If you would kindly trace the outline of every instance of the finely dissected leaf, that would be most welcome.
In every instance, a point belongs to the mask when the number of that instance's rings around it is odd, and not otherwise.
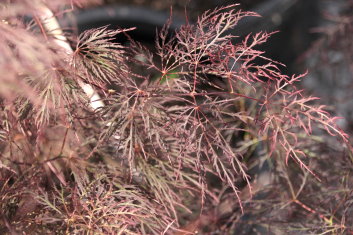
[[[106,26],[96,29],[86,31],[79,36],[73,58],[73,65],[77,71],[79,76],[89,83],[96,85],[100,85],[100,84],[117,82],[122,83],[118,80],[122,79],[120,71],[124,69],[124,64],[122,64],[124,55],[123,48],[120,44],[113,42],[114,38],[120,33],[128,31],[133,29],[121,30],[108,30]]]
[[[290,79],[284,76],[282,78],[276,81],[273,86],[269,81],[265,99],[262,105],[262,111],[264,111],[262,123],[263,127],[262,132],[266,132],[272,142],[271,153],[277,148],[277,142],[284,149],[286,162],[291,158],[315,176],[315,175],[301,159],[307,155],[297,147],[300,145],[296,135],[302,128],[307,135],[312,134],[312,126],[314,122],[318,128],[322,128],[325,130],[331,135],[339,137],[343,143],[348,143],[348,135],[339,128],[336,123],[337,117],[331,117],[329,113],[325,111],[323,106],[312,105],[311,102],[318,99],[315,97],[305,97],[300,90],[295,87],[295,83],[299,81],[304,76],[294,76]]]
[[[158,210],[158,205],[143,196],[139,190],[133,186],[124,185],[124,187],[120,186],[120,182],[116,180],[97,175],[97,179],[89,183],[85,181],[82,189],[77,188],[64,190],[56,189],[52,194],[36,195],[40,203],[44,205],[47,210],[47,214],[37,217],[41,223],[51,224],[59,226],[63,222],[67,232],[75,232],[94,231],[102,233],[121,233],[136,234],[143,233],[143,227],[155,233],[163,231],[160,229],[172,222],[163,216],[161,217]],[[73,200],[66,200],[69,196]]]

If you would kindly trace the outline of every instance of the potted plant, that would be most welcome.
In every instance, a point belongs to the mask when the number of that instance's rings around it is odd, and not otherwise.
[[[198,231],[228,233],[236,231],[238,223],[249,215],[248,200],[259,195],[269,186],[274,187],[272,180],[263,182],[265,175],[250,177],[251,169],[266,162],[273,164],[279,185],[286,185],[281,203],[286,210],[294,205],[318,217],[319,222],[325,223],[331,219],[308,205],[300,198],[303,187],[293,183],[293,173],[302,177],[301,185],[321,181],[323,177],[316,172],[312,162],[320,162],[314,146],[325,141],[315,133],[322,130],[339,140],[343,149],[350,150],[349,136],[335,124],[337,119],[324,110],[324,106],[315,104],[316,97],[307,96],[296,86],[304,75],[288,76],[280,72],[280,63],[266,57],[255,47],[266,42],[272,33],[261,32],[247,36],[240,42],[231,41],[236,36],[229,33],[242,18],[257,14],[239,10],[236,4],[218,8],[204,13],[195,24],[186,23],[170,33],[170,20],[159,30],[153,52],[134,39],[124,46],[114,41],[118,34],[128,35],[132,29],[112,29],[102,27],[85,31],[76,38],[65,34],[56,20],[62,6],[54,1],[10,1],[1,4],[0,68],[7,73],[0,76],[3,85],[0,89],[1,103],[1,188],[0,195],[2,216],[0,227],[2,233],[34,233],[155,234],[184,234]],[[349,228],[331,220],[332,225],[347,232]],[[28,23],[23,19],[30,14],[34,20]]]

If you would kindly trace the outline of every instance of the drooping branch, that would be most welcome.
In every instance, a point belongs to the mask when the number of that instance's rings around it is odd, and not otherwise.
[[[72,55],[73,51],[58,22],[54,14],[48,7],[43,4],[38,4],[37,11],[37,16],[39,19],[42,29],[46,32],[42,32],[50,35],[54,38],[54,42],[60,47],[64,49],[67,55]],[[100,96],[94,89],[90,84],[85,84],[82,80],[78,80],[79,85],[90,100],[90,105],[93,110],[96,110],[100,108],[104,107],[104,103],[102,101]]]

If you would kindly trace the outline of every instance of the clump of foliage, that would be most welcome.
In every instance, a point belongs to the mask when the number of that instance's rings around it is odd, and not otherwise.
[[[285,212],[287,222],[298,219],[296,213],[308,213],[315,218],[315,224],[328,224],[335,229],[348,230],[348,224],[342,219],[340,223],[311,204],[306,204],[303,200],[320,187],[326,175],[318,170],[330,155],[322,154],[320,146],[326,141],[323,132],[335,137],[343,151],[349,146],[349,137],[335,123],[337,118],[330,115],[322,105],[316,104],[316,98],[305,95],[298,85],[304,75],[288,76],[281,73],[281,64],[266,57],[256,47],[266,42],[272,33],[262,32],[250,35],[240,41],[229,30],[236,28],[238,21],[256,13],[237,10],[237,4],[206,11],[195,24],[187,23],[175,32],[169,33],[170,20],[156,37],[155,50],[151,51],[142,44],[132,40],[127,47],[114,42],[116,35],[129,30],[112,30],[105,27],[87,31],[76,38],[72,35],[68,36],[74,46],[71,50],[62,45],[68,42],[58,28],[51,32],[42,13],[62,9],[48,1],[10,1],[0,4],[0,54],[0,69],[7,72],[0,75],[1,117],[0,199],[1,211],[0,232],[5,233],[24,231],[31,233],[54,232],[108,234],[179,234],[216,231],[223,233],[234,232],[246,223],[282,224],[281,231],[289,228],[276,218]],[[249,222],[244,219],[247,213],[267,214],[269,209],[273,213],[266,222],[258,219]],[[263,183],[264,173],[256,169],[266,164],[272,165],[266,174],[276,176]],[[284,193],[278,196],[266,190],[274,188]],[[30,14],[34,20],[29,22],[23,19]],[[96,96],[89,95],[89,88],[95,90]],[[343,166],[337,161],[337,171]],[[347,192],[343,192],[346,198],[352,196]]]

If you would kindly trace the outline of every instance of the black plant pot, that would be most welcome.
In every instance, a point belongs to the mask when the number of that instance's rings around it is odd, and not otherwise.
[[[81,11],[75,12],[73,17],[67,17],[61,22],[64,27],[70,27],[77,28],[79,34],[85,30],[108,25],[112,28],[126,28],[137,27],[131,34],[142,40],[154,40],[156,28],[161,28],[169,18],[169,12],[157,11],[150,8],[132,6],[110,5],[100,7],[87,9]],[[242,36],[246,35],[252,32],[257,32],[262,30],[273,31],[279,28],[290,16],[294,6],[297,4],[298,0],[267,0],[262,3],[255,6],[250,10],[258,13],[263,17],[248,17],[240,21],[234,32],[235,35]],[[186,20],[174,16],[170,29],[170,30],[174,30],[184,24]]]
[[[261,31],[281,31],[274,36],[260,49],[266,51],[266,55],[273,59],[287,64],[292,71],[299,72],[292,68],[293,63],[310,45],[315,38],[309,34],[309,29],[315,26],[316,18],[319,14],[316,9],[317,4],[317,0],[305,1],[307,0],[266,0],[256,5],[250,10],[260,14],[263,17],[247,17],[241,20],[237,26],[230,33],[239,36],[238,40],[251,33],[255,33]],[[155,41],[156,29],[161,29],[170,16],[169,12],[163,12],[144,7],[113,5],[107,5],[99,7],[87,9],[73,13],[73,16],[64,18],[61,23],[64,28],[76,28],[79,34],[88,29],[109,25],[111,29],[136,27],[136,29],[129,32],[129,35],[136,40],[141,42],[150,43]],[[170,29],[171,32],[178,28],[185,23],[185,19],[174,16]],[[116,41],[123,42],[128,40],[123,36],[119,36]]]
[[[73,17],[65,17],[62,22],[63,28],[70,28],[77,29],[77,34],[89,29],[107,26],[112,29],[123,28],[121,29],[133,28],[137,28],[129,32],[129,34],[132,38],[141,42],[153,42],[156,34],[156,29],[161,29],[169,18],[169,14],[164,12],[142,7],[129,6],[113,5],[109,5],[100,7],[82,10],[74,13]],[[170,27],[170,31],[173,31],[180,27],[184,22],[185,20],[173,17],[173,21]],[[123,42],[127,39],[122,36],[121,38],[117,38],[117,41]]]

